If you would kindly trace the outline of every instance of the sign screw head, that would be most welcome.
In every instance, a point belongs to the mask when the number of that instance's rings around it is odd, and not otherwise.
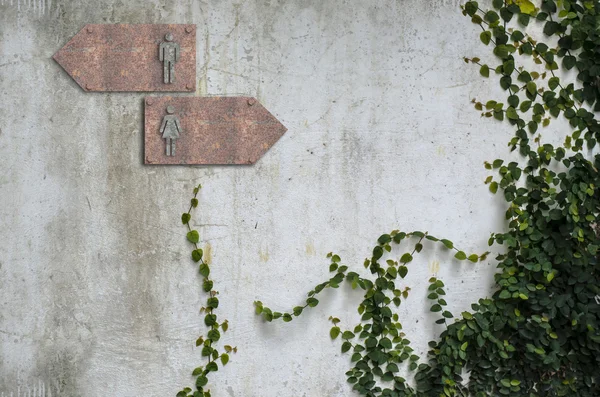
[[[193,89],[193,85],[189,83],[187,84],[186,85],[186,89],[191,90]]]
[[[147,99],[146,102],[147,105],[152,105],[152,103],[153,103],[151,99]]]
[[[189,26],[185,28],[185,32],[189,34],[190,33],[194,30],[193,29],[191,26]]]
[[[249,98],[251,99],[248,99],[248,104],[249,106],[253,106],[256,102],[257,101],[253,98]]]
[[[85,89],[89,91],[90,89],[91,91],[91,87],[92,88],[90,84],[86,84],[85,87]]]
[[[92,33],[93,32],[93,28],[90,26],[88,26],[86,30],[87,30],[88,33]]]

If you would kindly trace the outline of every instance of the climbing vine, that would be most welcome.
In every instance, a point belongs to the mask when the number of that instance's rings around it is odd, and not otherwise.
[[[397,285],[406,276],[415,256],[428,240],[454,250],[456,259],[475,262],[484,259],[487,254],[467,256],[450,241],[421,232],[394,232],[382,235],[364,265],[373,277],[364,278],[341,263],[338,255],[329,254],[332,277],[309,292],[305,303],[287,312],[275,312],[259,301],[255,302],[256,312],[268,322],[279,319],[288,322],[319,303],[316,297],[324,288],[336,288],[345,281],[364,291],[363,301],[357,306],[362,321],[353,328],[342,327],[338,318],[332,317],[331,339],[341,339],[341,351],[350,355],[351,367],[345,376],[358,394],[369,396],[600,396],[600,307],[597,302],[600,291],[598,217],[600,210],[600,155],[596,154],[600,130],[594,111],[600,110],[600,0],[544,0],[536,5],[528,0],[493,0],[489,9],[472,0],[464,4],[462,12],[481,28],[480,41],[491,49],[495,60],[486,62],[476,57],[464,59],[468,63],[476,64],[482,77],[496,76],[507,101],[473,99],[474,106],[485,117],[507,122],[516,130],[508,145],[520,157],[515,161],[495,160],[485,163],[486,169],[495,171],[485,182],[493,194],[503,194],[506,203],[507,231],[490,235],[489,246],[498,246],[496,288],[492,296],[471,305],[471,310],[455,317],[447,308],[443,281],[433,278],[429,282],[430,311],[441,314],[436,323],[446,325],[438,340],[432,341],[426,358],[416,355],[404,333],[399,317],[390,307],[399,305],[409,295],[409,289]],[[392,245],[415,240],[415,246],[397,260],[392,257]],[[531,36],[526,28],[531,24],[540,24],[547,43]],[[543,130],[562,135],[563,144],[553,144],[542,136]],[[406,364],[415,381],[403,378],[400,364]],[[552,123],[560,118],[568,123]]]
[[[204,314],[204,323],[208,329],[207,335],[198,337],[195,343],[197,347],[202,347],[201,354],[207,361],[204,366],[199,366],[193,370],[192,376],[196,377],[195,388],[194,392],[191,387],[187,387],[177,393],[177,397],[211,397],[211,392],[206,387],[208,383],[208,377],[210,373],[218,371],[219,366],[218,361],[224,366],[229,362],[229,354],[237,352],[237,347],[233,347],[229,345],[223,345],[224,352],[220,352],[214,345],[221,339],[221,331],[226,332],[229,326],[227,319],[219,322],[215,310],[219,307],[218,291],[214,291],[214,283],[210,277],[210,268],[208,263],[204,259],[203,251],[198,245],[200,238],[198,231],[193,229],[190,225],[192,210],[198,206],[198,202],[197,195],[201,188],[201,184],[193,189],[194,196],[191,200],[189,210],[181,215],[181,222],[188,227],[187,240],[192,243],[194,248],[190,256],[194,262],[199,263],[199,272],[203,279],[203,289],[209,296],[206,302],[206,306],[200,309]]]

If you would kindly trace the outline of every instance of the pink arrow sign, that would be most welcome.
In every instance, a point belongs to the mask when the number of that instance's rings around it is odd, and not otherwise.
[[[253,164],[288,130],[272,114],[253,98],[249,97],[147,97],[145,103],[145,164]]]
[[[196,25],[136,24],[128,25],[88,24],[79,32],[59,51],[53,57],[85,91],[196,91]]]

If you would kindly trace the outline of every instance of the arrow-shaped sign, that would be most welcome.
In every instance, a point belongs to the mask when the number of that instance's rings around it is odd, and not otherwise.
[[[87,91],[196,91],[196,25],[141,24],[133,25],[88,24],[79,32],[59,51],[53,57],[82,88]]]
[[[254,98],[248,97],[147,97],[145,101],[145,164],[253,164],[288,130]]]

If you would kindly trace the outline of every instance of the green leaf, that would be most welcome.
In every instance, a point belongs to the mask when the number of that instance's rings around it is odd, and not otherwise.
[[[406,253],[400,258],[400,262],[404,263],[408,263],[412,261],[413,259],[412,255],[410,253]]]
[[[392,349],[392,342],[389,338],[385,337],[381,339],[379,343],[381,347],[385,348],[386,349]]]
[[[341,331],[341,329],[340,328],[336,326],[337,327],[332,327],[330,331],[330,335],[331,339],[335,339],[340,335]]]
[[[300,316],[302,313],[304,308],[300,306],[298,306],[293,308],[293,312],[295,316]]]
[[[503,59],[505,59],[508,57],[509,53],[508,47],[505,45],[499,45],[495,47],[493,51],[494,55],[495,55]]]
[[[198,243],[199,241],[199,235],[198,231],[194,230],[187,232],[187,238],[190,242],[194,243]]]
[[[480,67],[480,74],[484,77],[489,77],[489,69],[488,65],[485,64]]]
[[[207,338],[213,342],[217,342],[220,338],[220,333],[219,331],[215,329],[211,329],[207,334]]]
[[[378,242],[380,245],[384,245],[390,242],[391,242],[392,239],[390,235],[388,234],[383,234],[378,238]]]
[[[182,221],[183,224],[187,224],[190,221],[191,217],[190,213],[183,213],[181,217]]]
[[[202,259],[203,255],[203,250],[201,249],[195,249],[197,250],[193,250],[191,256],[192,254],[192,258],[195,262],[199,262]]]
[[[553,77],[549,79],[548,84],[549,88],[552,90],[556,89],[559,86],[560,82],[559,78],[557,77]]]
[[[484,18],[485,20],[492,23],[498,21],[499,19],[499,15],[494,11],[490,10],[486,12]]]
[[[558,32],[560,27],[560,24],[554,21],[547,21],[544,26],[543,30],[546,35],[550,36]]]
[[[522,13],[532,15],[535,11],[535,5],[529,0],[517,0],[516,2],[519,6],[520,9]]]
[[[202,373],[203,369],[202,367],[198,367],[194,369],[192,373],[192,376],[196,376]]]
[[[465,5],[465,12],[470,16],[471,16],[475,15],[478,9],[478,3],[475,1],[468,1]]]
[[[341,352],[344,353],[348,352],[351,349],[352,345],[351,343],[346,341],[346,342],[343,343],[341,347]]]
[[[221,362],[224,367],[229,361],[229,355],[224,353],[224,354],[221,355]]]
[[[441,239],[443,240],[439,240],[444,244],[445,247],[449,249],[453,249],[454,247],[453,242],[449,240],[445,239]]]
[[[494,181],[495,182],[490,183],[489,189],[494,195],[497,192],[498,188],[498,183]]]
[[[216,362],[212,361],[207,364],[206,369],[207,371],[214,372],[218,371],[218,366]]]
[[[455,255],[454,257],[459,260],[464,260],[468,257],[467,256],[463,251],[458,251]]]
[[[520,108],[519,108],[521,112],[525,112],[529,110],[531,106],[532,102],[530,101],[523,101],[520,106]]]
[[[408,268],[405,266],[400,266],[398,272],[401,278],[405,278],[408,272]]]
[[[208,314],[207,316],[206,314],[204,321],[206,326],[210,327],[216,324],[216,315],[212,314]]]
[[[511,75],[514,70],[514,61],[510,59],[503,63],[503,71],[505,75]]]
[[[499,296],[500,299],[509,299],[511,296],[511,294],[506,290],[502,290]]]
[[[576,64],[576,58],[573,56],[572,56],[568,55],[570,56],[565,56],[563,59],[563,66],[568,70],[572,69]]]
[[[377,260],[382,257],[383,253],[383,248],[380,246],[376,246],[373,250],[373,259],[376,260]]]
[[[199,388],[201,388],[205,386],[208,382],[208,380],[206,376],[199,376],[196,380],[196,386]]]
[[[215,309],[218,308],[219,302],[218,298],[214,297],[211,297],[207,299],[207,307]]]
[[[492,35],[491,31],[485,31],[480,34],[480,39],[483,44],[487,45],[490,43],[492,36]]]

